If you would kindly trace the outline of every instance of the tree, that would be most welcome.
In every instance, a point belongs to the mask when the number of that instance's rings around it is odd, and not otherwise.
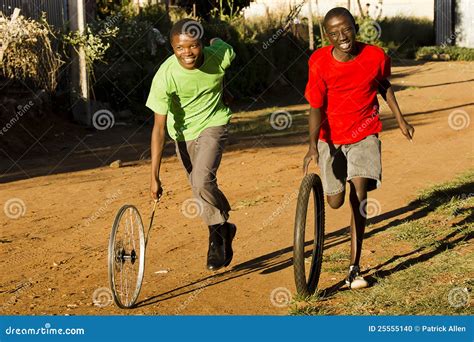
[[[249,5],[251,0],[178,0],[176,4],[184,8],[188,11],[192,11],[193,4],[196,4],[196,10],[198,16],[205,19],[209,19],[212,10],[217,10],[219,14],[230,15],[235,14],[239,10]]]

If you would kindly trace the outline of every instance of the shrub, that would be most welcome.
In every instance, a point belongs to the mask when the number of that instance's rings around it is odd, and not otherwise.
[[[474,49],[470,48],[451,46],[426,46],[419,48],[416,52],[416,59],[421,60],[446,60],[469,61],[474,61]]]
[[[106,19],[113,27],[117,27],[118,31],[115,37],[109,41],[110,46],[103,57],[103,63],[99,63],[94,66],[95,81],[93,85],[95,95],[99,100],[110,103],[113,108],[119,110],[135,108],[137,103],[144,104],[154,75],[159,66],[171,53],[171,48],[167,45],[158,45],[166,42],[166,37],[171,25],[165,11],[160,7],[151,7],[139,14],[135,14],[131,11],[123,11]],[[158,32],[164,33],[161,37]]]
[[[59,55],[53,47],[51,41],[54,36],[44,17],[39,21],[32,20],[19,15],[13,23],[0,12],[0,43],[4,49],[4,53],[0,61],[1,70],[4,76],[11,79],[15,79],[33,83],[36,87],[44,89],[51,92],[55,90],[57,85],[57,75],[62,62]]]
[[[402,57],[413,58],[416,50],[420,46],[433,45],[435,41],[433,22],[430,19],[400,16],[385,18],[379,21],[379,23],[381,30],[380,40],[383,46],[388,47],[393,52]]]

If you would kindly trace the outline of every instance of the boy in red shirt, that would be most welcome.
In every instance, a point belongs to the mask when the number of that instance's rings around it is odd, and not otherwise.
[[[368,287],[367,281],[361,277],[359,265],[366,222],[367,192],[378,187],[381,181],[381,143],[377,136],[383,127],[379,117],[377,91],[381,94],[395,116],[403,135],[411,141],[415,130],[402,116],[390,83],[387,79],[390,75],[390,59],[381,48],[355,41],[358,26],[350,12],[346,8],[338,7],[329,11],[324,18],[324,28],[331,45],[317,50],[311,56],[309,62],[309,80],[304,94],[311,106],[309,118],[309,150],[304,159],[304,171],[306,175],[311,160],[315,161],[320,167],[323,186],[329,206],[336,209],[343,205],[345,196],[345,182],[349,183],[350,191],[349,198],[351,206],[351,262],[346,282],[351,289]]]

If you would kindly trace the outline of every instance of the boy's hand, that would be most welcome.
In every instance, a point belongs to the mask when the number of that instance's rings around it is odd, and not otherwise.
[[[150,186],[151,196],[153,200],[158,200],[162,196],[163,190],[161,186],[161,181],[158,179],[153,179],[151,182],[151,188]]]
[[[414,127],[404,120],[399,124],[400,130],[401,128],[402,133],[408,140],[412,141],[414,134]]]
[[[210,44],[208,45],[212,45],[219,40],[221,40],[221,38],[216,37],[211,39],[210,40]]]
[[[303,167],[304,175],[306,176],[308,172],[308,168],[311,161],[312,160],[314,160],[316,165],[318,164],[319,154],[318,150],[316,145],[310,145],[309,149],[305,157],[304,158],[304,163]]]

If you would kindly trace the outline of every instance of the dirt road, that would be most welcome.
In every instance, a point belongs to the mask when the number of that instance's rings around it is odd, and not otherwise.
[[[114,169],[107,167],[50,175],[15,181],[0,185],[0,203],[4,206],[10,199],[20,199],[24,203],[25,215],[10,219],[3,210],[0,215],[1,238],[0,245],[0,303],[3,314],[244,314],[285,314],[289,311],[270,298],[273,290],[295,292],[291,259],[296,190],[302,178],[301,163],[307,148],[305,133],[274,137],[260,137],[236,143],[225,153],[219,175],[219,182],[234,208],[230,219],[239,226],[235,242],[235,255],[231,267],[214,275],[205,269],[208,230],[199,219],[189,219],[181,213],[182,203],[192,195],[177,157],[166,158],[162,169],[165,194],[158,210],[148,249],[144,282],[137,309],[123,311],[112,305],[97,308],[92,302],[94,290],[107,286],[107,246],[110,229],[116,211],[125,203],[134,203],[142,212],[146,223],[151,206],[148,195],[149,165],[145,164]],[[474,63],[440,62],[394,68],[393,82],[398,88],[397,96],[403,112],[416,129],[413,143],[408,142],[395,127],[385,105],[382,109],[385,131],[380,135],[383,142],[383,186],[369,195],[378,202],[379,215],[388,214],[386,220],[401,219],[411,212],[400,210],[424,188],[450,179],[473,166],[473,124],[468,121],[474,117]],[[327,252],[333,243],[345,243],[349,249],[346,228],[350,220],[348,204],[338,211],[327,209],[326,220],[327,242]],[[320,287],[330,286],[343,279],[333,279],[323,272]],[[307,109],[300,105],[284,108],[292,112]],[[236,115],[239,119],[254,113]],[[258,112],[270,114],[272,110]],[[165,269],[168,273],[155,273]]]

